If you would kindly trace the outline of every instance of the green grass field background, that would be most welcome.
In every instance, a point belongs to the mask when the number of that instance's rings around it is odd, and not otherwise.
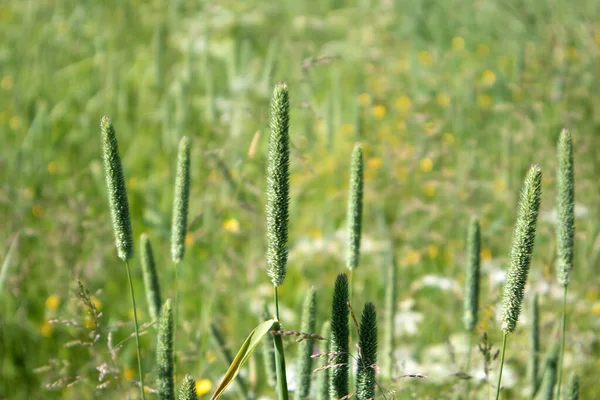
[[[562,295],[554,274],[556,203],[556,141],[562,127],[573,132],[576,182],[576,254],[568,301],[569,316],[564,376],[575,370],[580,375],[583,399],[594,399],[598,392],[600,308],[600,183],[600,10],[596,1],[447,0],[211,1],[93,1],[5,0],[0,3],[0,257],[4,278],[0,291],[0,399],[50,399],[137,398],[135,348],[125,270],[115,253],[101,161],[99,123],[103,114],[112,117],[119,141],[136,238],[147,231],[154,245],[164,298],[173,296],[173,269],[169,254],[170,223],[177,144],[183,134],[192,138],[192,177],[188,249],[181,269],[177,374],[192,373],[203,387],[216,385],[226,369],[208,332],[211,321],[220,326],[233,351],[260,320],[263,301],[271,299],[272,288],[265,271],[265,165],[268,134],[268,104],[274,84],[286,80],[291,96],[291,179],[290,260],[286,282],[279,290],[284,328],[299,329],[299,312],[305,292],[313,284],[318,292],[318,327],[328,318],[334,277],[344,271],[345,228],[349,157],[355,141],[363,142],[365,153],[365,199],[363,257],[354,277],[356,313],[367,300],[383,310],[387,242],[392,241],[398,266],[397,372],[429,375],[429,379],[402,379],[381,384],[399,399],[449,398],[459,379],[454,375],[464,363],[466,335],[462,326],[462,295],[465,237],[470,214],[479,215],[482,227],[482,292],[478,335],[486,331],[496,350],[502,337],[497,320],[502,274],[506,267],[518,191],[528,166],[537,162],[543,169],[542,206],[527,292],[540,294],[543,352],[557,339]],[[504,398],[527,398],[527,378],[528,308],[509,343]],[[155,328],[146,326],[142,342],[147,384],[153,387]],[[258,354],[244,373],[256,392],[272,399]],[[132,264],[141,322],[149,323],[137,245]],[[95,322],[77,296],[77,278],[89,292],[102,316]],[[292,364],[298,345],[286,340],[287,364]],[[473,353],[473,372],[483,371],[481,354]],[[91,345],[90,329],[98,322],[100,337]],[[487,395],[486,384],[474,384],[481,399]],[[57,318],[79,326],[48,323]],[[124,345],[111,356],[110,345]]]

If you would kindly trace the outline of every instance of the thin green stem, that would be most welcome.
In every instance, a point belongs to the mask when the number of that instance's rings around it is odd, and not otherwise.
[[[473,332],[469,330],[468,334],[469,336],[468,345],[467,362],[465,368],[465,373],[468,374],[469,372],[471,360],[472,350]],[[467,400],[469,399],[470,389],[470,378],[466,383],[466,390],[465,399]]]
[[[174,379],[176,382],[177,372],[177,345],[176,337],[178,324],[178,319],[179,289],[178,291],[179,283],[179,276],[180,262],[174,262],[175,276],[174,281],[175,301],[173,315],[173,371]]]
[[[565,346],[566,326],[567,320],[566,310],[567,294],[567,285],[564,286],[563,297],[562,324],[561,343],[560,348],[558,370],[557,399],[560,398],[562,378],[563,367]]]
[[[288,393],[285,360],[282,337],[280,333],[272,334],[273,337],[275,356],[276,373],[278,400],[288,400]],[[276,332],[282,329],[279,320],[278,291],[276,285],[274,288],[274,294],[276,314],[276,321],[273,328]]]
[[[131,275],[129,264],[127,260],[124,260],[125,264],[127,273],[133,310],[135,330],[137,353],[138,366],[140,381],[141,399],[145,400],[144,385],[141,357],[140,343],[139,338],[139,329],[137,317],[137,312],[135,299],[134,292]]]
[[[501,383],[503,368],[505,357],[505,353],[507,338],[507,333],[503,333],[503,341],[501,354],[500,369],[499,373],[495,399],[498,400],[500,395],[501,385]]]

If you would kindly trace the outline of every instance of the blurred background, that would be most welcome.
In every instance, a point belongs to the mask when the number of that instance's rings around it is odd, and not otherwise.
[[[478,215],[482,225],[482,290],[478,339],[485,331],[495,350],[499,347],[498,301],[506,267],[518,192],[527,167],[537,162],[543,169],[542,208],[527,292],[540,294],[543,352],[557,339],[562,295],[554,272],[556,142],[562,127],[574,134],[577,215],[575,266],[568,299],[569,319],[564,373],[579,372],[583,399],[598,394],[600,307],[600,224],[598,220],[600,138],[600,14],[597,1],[523,0],[432,1],[352,0],[306,1],[136,1],[4,0],[0,2],[0,306],[0,399],[49,399],[136,398],[137,367],[125,269],[116,256],[101,161],[99,121],[104,114],[112,118],[119,140],[136,238],[145,231],[153,242],[164,298],[173,296],[173,271],[169,251],[170,223],[177,144],[183,134],[192,139],[192,178],[188,248],[181,271],[178,344],[178,374],[192,373],[206,399],[227,368],[208,332],[211,321],[221,328],[225,342],[235,351],[260,319],[263,302],[272,298],[272,287],[265,271],[265,172],[269,101],[275,82],[287,81],[291,98],[291,187],[290,256],[287,279],[280,289],[284,327],[299,330],[299,312],[306,290],[313,284],[318,292],[318,327],[328,318],[334,278],[344,270],[345,228],[349,157],[354,142],[362,141],[365,151],[365,203],[361,265],[356,269],[354,302],[358,313],[367,299],[382,309],[388,244],[392,244],[398,269],[397,372],[426,374],[429,379],[381,382],[400,399],[449,398],[459,381],[455,374],[465,362],[467,337],[461,323],[465,236],[470,215]],[[510,341],[504,382],[509,399],[527,396],[528,310]],[[243,372],[255,394],[274,399],[257,354]],[[147,384],[153,388],[155,329],[146,325],[142,342]],[[141,323],[150,322],[145,302],[138,249],[132,264]],[[485,380],[483,356],[474,352],[471,373]],[[93,317],[80,298],[79,279],[99,313]],[[298,346],[290,339],[285,343],[291,371]],[[485,383],[473,385],[485,396]]]

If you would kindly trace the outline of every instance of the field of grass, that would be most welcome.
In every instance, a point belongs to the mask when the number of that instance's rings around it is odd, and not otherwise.
[[[177,381],[190,372],[208,397],[228,367],[210,333],[210,323],[216,324],[233,353],[262,318],[263,302],[271,302],[273,288],[266,273],[265,216],[269,102],[276,82],[287,81],[291,107],[289,263],[285,283],[278,289],[283,328],[299,330],[302,302],[311,285],[317,289],[317,331],[329,317],[334,280],[345,268],[345,234],[350,155],[356,140],[364,144],[365,170],[362,257],[354,276],[353,305],[358,316],[365,301],[372,301],[382,317],[389,243],[393,244],[398,280],[394,377],[421,373],[428,378],[380,379],[386,399],[448,399],[461,389],[468,342],[462,319],[466,235],[471,214],[480,218],[482,274],[477,342],[485,332],[495,352],[501,346],[500,301],[521,183],[530,165],[537,162],[543,171],[541,212],[525,298],[540,295],[541,359],[559,336],[563,292],[556,279],[556,144],[562,127],[573,133],[576,184],[575,259],[568,299],[568,321],[564,365],[565,377],[576,371],[581,380],[581,399],[593,399],[600,391],[600,221],[600,10],[596,0],[408,1],[379,0],[277,1],[3,0],[0,7],[0,399],[47,399],[138,398],[136,349],[125,267],[116,256],[102,164],[99,120],[110,115],[118,137],[136,241],[132,269],[142,331],[141,342],[146,384],[154,388],[156,332],[146,306],[140,263],[139,236],[145,232],[152,239],[164,299],[174,296],[174,269],[170,255],[171,217],[178,141],[184,134],[191,139],[191,192],[186,256],[180,267],[177,344]],[[529,309],[527,300],[522,317],[508,344],[503,398],[528,398]],[[267,385],[261,355],[256,353],[242,372],[247,384],[256,395],[275,399],[275,391]],[[472,350],[472,398],[488,398],[482,353]],[[288,366],[292,366],[300,345],[284,337]],[[495,384],[498,359],[491,361],[489,382]],[[78,279],[90,295],[87,307],[81,300]],[[223,397],[239,398],[235,391]]]

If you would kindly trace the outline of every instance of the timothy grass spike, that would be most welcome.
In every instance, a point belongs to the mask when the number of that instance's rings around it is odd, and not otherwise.
[[[363,153],[361,143],[356,143],[353,150],[351,158],[350,177],[349,190],[347,224],[348,245],[347,254],[347,267],[351,272],[358,266],[360,257],[361,229],[362,224],[363,194]]]
[[[310,391],[312,368],[312,355],[314,343],[314,339],[306,339],[301,342],[299,348],[298,371],[298,381],[296,389],[296,399],[301,400],[308,399]],[[315,289],[311,287],[306,296],[303,306],[302,320],[301,327],[301,331],[305,333],[314,333],[316,328],[316,294]]]
[[[267,177],[267,203],[266,207],[267,221],[267,256],[268,274],[276,287],[281,285],[285,279],[288,249],[289,188],[289,97],[287,85],[279,82],[275,87],[270,109],[270,132],[268,156]]]
[[[467,260],[465,286],[464,305],[464,315],[463,322],[467,331],[472,332],[477,324],[478,319],[479,297],[480,273],[480,228],[478,219],[474,216],[470,220],[467,238]]]
[[[573,373],[570,376],[564,391],[563,400],[579,400],[579,378],[577,374]]]
[[[101,121],[101,133],[104,168],[108,193],[110,209],[118,257],[125,261],[131,258],[133,254],[133,239],[128,200],[121,160],[119,155],[118,144],[114,128],[110,119],[105,115]]]
[[[186,375],[183,379],[179,391],[178,400],[197,400],[196,383],[192,376]]]
[[[185,238],[187,230],[188,211],[190,184],[190,147],[188,137],[182,137],[179,143],[175,187],[172,221],[171,253],[173,262],[178,263],[183,260],[185,252]]]
[[[537,217],[539,212],[541,199],[541,182],[542,172],[538,165],[533,165],[527,175],[521,192],[514,232],[508,272],[503,291],[502,329],[504,333],[511,333],[515,330],[521,309],[525,285],[527,280],[535,238]]]
[[[568,286],[573,265],[574,243],[574,169],[573,163],[572,140],[571,134],[567,130],[563,130],[560,135],[558,145],[557,197],[557,210],[558,214],[557,233],[557,275],[559,283],[563,286]]]
[[[150,317],[155,321],[158,317],[161,306],[161,300],[159,280],[157,274],[153,252],[150,240],[147,234],[143,233],[140,238],[141,260],[145,289]]]
[[[538,400],[550,400],[554,399],[554,388],[556,383],[559,349],[557,345],[553,345],[549,348],[546,361],[546,365],[541,391]]]
[[[356,394],[358,400],[367,400],[374,399],[376,383],[375,377],[377,368],[376,366],[377,360],[377,331],[376,310],[373,303],[367,303],[364,308],[361,320],[359,334],[359,355],[356,378]]]
[[[348,285],[348,279],[346,274],[339,274],[336,280],[333,293],[331,317],[330,351],[331,355],[330,359],[333,366],[329,369],[329,380],[330,400],[337,400],[348,395],[349,349],[349,328],[348,323],[349,313],[348,302],[349,298]]]
[[[174,400],[173,356],[173,317],[172,302],[169,298],[163,305],[161,309],[158,325],[157,350],[157,380],[156,389],[160,400]]]

